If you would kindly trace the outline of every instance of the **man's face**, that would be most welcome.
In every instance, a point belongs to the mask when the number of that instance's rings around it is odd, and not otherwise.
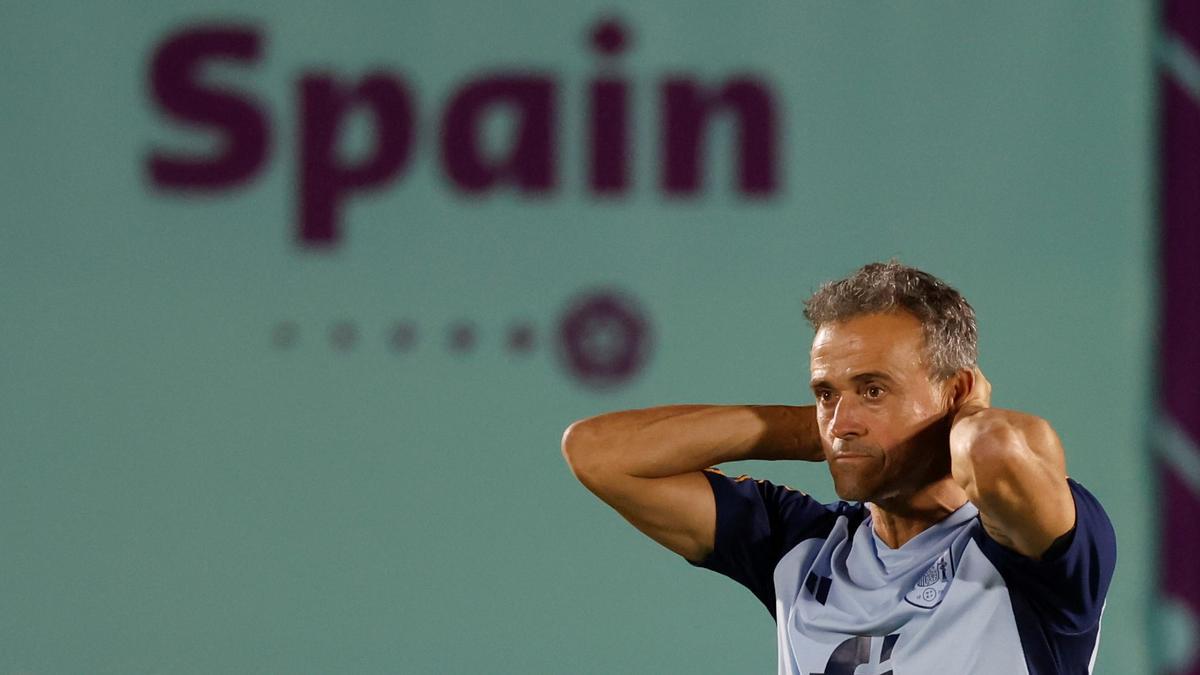
[[[946,437],[950,402],[942,385],[933,383],[925,359],[923,329],[918,319],[905,312],[863,315],[842,322],[823,324],[815,335],[810,356],[811,384],[816,400],[817,419],[826,458],[840,499],[875,502],[909,494],[949,474],[950,464]]]

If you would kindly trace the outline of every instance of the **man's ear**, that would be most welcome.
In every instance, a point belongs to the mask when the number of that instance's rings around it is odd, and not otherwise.
[[[974,371],[970,369],[959,369],[946,381],[946,392],[950,400],[950,409],[957,411],[972,390],[974,385]]]

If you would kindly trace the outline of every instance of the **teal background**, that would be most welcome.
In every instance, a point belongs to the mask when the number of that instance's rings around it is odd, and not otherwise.
[[[995,386],[994,403],[1048,417],[1066,444],[1070,472],[1105,503],[1119,534],[1119,561],[1104,622],[1096,674],[1148,672],[1146,616],[1152,610],[1151,487],[1143,442],[1153,330],[1152,103],[1150,3],[656,3],[262,3],[6,3],[0,27],[1,196],[0,280],[0,673],[443,673],[774,672],[775,624],[748,591],[655,545],[575,482],[558,450],[569,422],[604,411],[672,403],[807,403],[807,329],[800,303],[821,281],[895,255],[958,286],[979,312],[982,366]],[[296,80],[307,70],[331,69],[349,80],[379,65],[406,76],[418,93],[420,136],[408,173],[345,209],[346,240],[329,253],[294,247]],[[157,42],[178,27],[212,19],[250,20],[264,32],[264,59],[255,67],[215,67],[211,79],[253,94],[273,115],[273,158],[250,185],[197,199],[150,190],[142,166],[150,149],[209,148],[210,135],[174,125],[148,97],[146,67]],[[561,188],[543,200],[499,190],[475,201],[459,199],[439,172],[434,131],[442,106],[457,86],[485,71],[529,68],[560,78]],[[728,126],[713,129],[707,188],[696,200],[668,200],[657,187],[657,81],[678,71],[712,81],[751,71],[771,83],[781,110],[783,186],[774,199],[748,203],[731,188]],[[636,167],[627,197],[597,202],[584,188],[584,90],[599,61],[585,46],[589,26],[613,11],[633,30],[633,48],[617,61],[636,94]],[[555,325],[573,295],[610,284],[634,295],[651,318],[655,347],[645,368],[625,386],[599,391],[574,380],[553,351]],[[747,462],[724,467],[834,498],[825,466]],[[521,317],[537,326],[537,349],[522,357],[503,350],[503,329]],[[468,355],[445,350],[444,330],[461,317],[477,322],[480,342]],[[388,348],[384,330],[403,316],[418,324],[418,347],[403,355]],[[326,330],[343,318],[357,322],[362,338],[350,352],[330,348]],[[271,328],[280,320],[296,321],[300,340],[288,351],[271,347]]]

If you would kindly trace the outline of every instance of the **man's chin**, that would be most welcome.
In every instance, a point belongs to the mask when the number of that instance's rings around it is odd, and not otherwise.
[[[853,470],[860,467],[841,466],[830,464],[830,472],[834,485],[834,489],[839,498],[846,501],[869,501],[876,491],[878,486],[870,479],[874,477],[872,473],[860,470]]]
[[[874,491],[856,481],[851,481],[847,480],[839,481],[835,478],[834,483],[835,492],[840,499],[847,501],[869,501],[873,492]]]

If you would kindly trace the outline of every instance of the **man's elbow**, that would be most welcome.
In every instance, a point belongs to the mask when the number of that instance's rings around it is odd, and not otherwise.
[[[597,445],[594,430],[588,419],[581,419],[570,424],[564,431],[560,443],[562,455],[576,477],[582,479],[583,474],[595,464],[597,457],[595,449]]]

